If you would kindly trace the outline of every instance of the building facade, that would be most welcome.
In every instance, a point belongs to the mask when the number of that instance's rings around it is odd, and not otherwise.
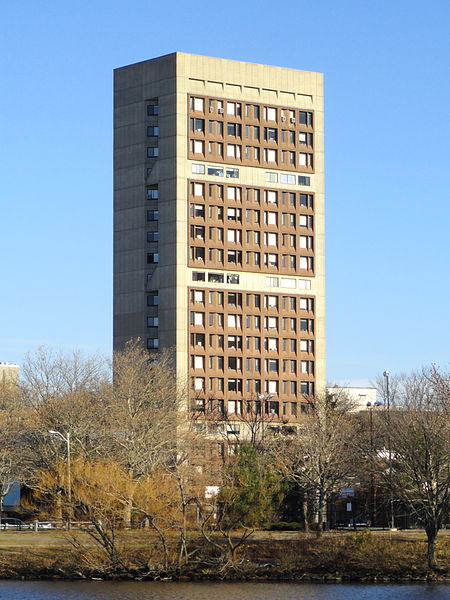
[[[212,412],[236,416],[237,423],[250,407],[280,423],[296,422],[307,405],[307,397],[325,388],[324,178],[323,115],[323,83],[321,74],[180,53],[175,53],[115,70],[114,153],[114,349],[120,349],[129,338],[141,337],[150,351],[175,346],[178,373],[188,381],[193,408],[197,414]]]

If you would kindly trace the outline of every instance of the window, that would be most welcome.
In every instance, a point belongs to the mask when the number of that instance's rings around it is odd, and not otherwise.
[[[200,197],[204,197],[205,187],[203,183],[200,183],[194,182],[191,187],[192,189],[192,195]]]
[[[277,162],[277,151],[273,149],[264,148],[264,160],[267,162]]]
[[[240,116],[241,112],[241,105],[240,103],[232,102],[227,102],[227,115]]]
[[[278,351],[278,339],[269,337],[270,338],[265,338],[265,349],[269,351]]]
[[[159,348],[159,339],[157,338],[148,338],[147,341],[147,349],[154,350]]]
[[[191,131],[198,132],[204,132],[205,130],[205,120],[203,119],[195,118],[191,118],[190,121],[190,127]]]
[[[202,98],[191,97],[190,100],[190,106],[191,110],[197,111],[200,112],[204,112],[204,99]]]
[[[270,172],[266,172],[266,181],[274,183],[277,183],[278,181],[278,174],[276,173]]]
[[[192,290],[191,293],[191,301],[195,303],[204,303],[205,299],[205,292],[202,290]]]
[[[239,392],[243,391],[242,390],[242,379],[238,379],[232,378],[228,380],[228,391]]]
[[[205,174],[205,166],[201,164],[194,164],[196,163],[192,164],[192,173],[195,174]]]
[[[281,174],[280,177],[280,183],[289,184],[295,184],[296,182],[296,180],[295,175]]]
[[[147,150],[147,157],[151,158],[155,158],[159,156],[159,148],[157,147],[148,147]]]
[[[205,281],[205,273],[203,272],[195,272],[195,270],[192,274],[192,280],[195,281]]]
[[[269,232],[265,232],[264,235],[264,239],[265,245],[268,245],[277,246],[277,242],[278,234]]]
[[[158,292],[150,292],[147,297],[147,305],[150,306],[158,306],[159,304],[159,297]]]
[[[271,225],[276,225],[277,223],[277,213],[272,211],[266,211],[264,214],[265,219],[265,223]]]
[[[191,153],[198,154],[204,154],[204,149],[205,145],[204,141],[198,140],[190,140],[189,145],[190,143],[190,149]]]
[[[304,111],[299,111],[299,122],[304,125],[311,126],[313,125],[313,114],[312,112]]]
[[[265,190],[264,195],[265,202],[273,204],[276,204],[277,202],[277,192],[273,190]]]
[[[299,218],[299,223],[300,227],[313,228],[313,216],[307,215],[300,215]]]
[[[159,105],[157,104],[157,100],[155,100],[151,102],[153,103],[147,105],[147,115],[150,116],[157,116],[160,114]]]
[[[147,317],[147,327],[158,327],[159,325],[159,317]]]
[[[268,120],[276,121],[277,117],[277,112],[276,108],[270,107],[264,107],[264,117],[267,121]]]
[[[237,158],[241,158],[241,147],[240,145],[232,144],[227,144],[227,155],[228,157]]]
[[[147,264],[155,264],[159,263],[159,253],[148,253],[147,256]]]
[[[301,166],[312,167],[313,165],[313,154],[311,153],[299,153],[299,165]]]
[[[147,199],[153,200],[159,198],[159,193],[158,186],[156,185],[148,188],[147,189]]]
[[[310,180],[311,178],[307,176],[298,176],[298,185],[306,186],[310,186]]]
[[[268,308],[278,308],[278,298],[277,296],[269,295],[267,296],[265,296],[265,307]]]
[[[226,279],[228,284],[239,284],[240,277],[238,276],[240,275],[231,274],[227,274]]]
[[[159,127],[155,126],[151,126],[147,127],[147,136],[150,137],[155,137],[159,136]]]
[[[239,169],[229,168],[227,168],[226,171],[226,177],[229,178],[239,178]]]
[[[279,279],[276,277],[267,277],[266,280],[266,285],[270,287],[278,287],[279,285]]]
[[[200,218],[204,218],[205,216],[205,209],[204,205],[200,204],[191,204],[190,207],[190,215],[191,217]]]
[[[219,167],[208,166],[208,171],[207,169],[208,175],[210,175],[222,177],[224,176],[224,169]]]
[[[301,320],[300,318],[300,331],[307,332],[314,332],[314,321],[315,320],[311,319],[302,318]]]
[[[227,126],[227,132],[228,136],[241,137],[241,124],[237,123],[228,123]]]
[[[278,130],[274,128],[271,128],[267,127],[265,128],[264,129],[264,136],[265,140],[270,141],[274,141],[276,142],[278,138]]]
[[[159,232],[147,232],[147,241],[150,242],[158,242],[159,240]]]
[[[300,350],[301,352],[310,353],[314,354],[314,340],[301,340],[300,343]]]
[[[308,208],[313,208],[313,195],[311,194],[300,194],[300,206]]]
[[[197,325],[204,326],[204,323],[205,313],[201,312],[197,312],[191,311],[190,314],[190,323],[194,325]]]
[[[277,330],[278,328],[278,318],[276,317],[265,317],[264,320],[264,324],[266,329],[273,330]]]
[[[311,249],[313,248],[313,237],[311,236],[300,236],[300,248]]]
[[[278,265],[278,256],[277,254],[269,253],[265,253],[264,256],[264,264],[270,267],[277,267]]]
[[[217,283],[223,283],[224,279],[224,278],[223,274],[215,273],[208,273],[208,282]]]
[[[314,393],[314,383],[312,382],[301,382],[300,386],[300,390],[301,394],[308,395],[313,395]]]
[[[300,145],[304,145],[311,146],[313,145],[313,135],[312,133],[300,132],[299,135],[299,141]]]

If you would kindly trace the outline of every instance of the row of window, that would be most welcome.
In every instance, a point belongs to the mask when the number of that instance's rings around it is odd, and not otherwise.
[[[278,400],[230,400],[226,401],[220,398],[194,398],[192,405],[192,409],[197,412],[215,414],[213,413],[225,414],[227,413],[237,415],[251,415],[274,414],[270,411],[275,409],[277,415]],[[207,431],[210,433],[218,433],[239,434],[241,430],[239,423],[226,423],[208,422],[206,423],[198,423],[204,428],[200,431]],[[298,406],[301,413],[308,413],[310,409],[310,405],[306,403],[289,402],[281,401],[279,410],[282,416],[292,415],[290,416],[298,416]]]
[[[293,207],[307,208],[314,209],[314,195],[309,193],[284,191],[274,189],[270,189],[251,187],[245,187],[233,185],[226,185],[214,183],[207,184],[203,182],[195,181],[191,181],[189,185],[189,192],[191,196],[195,198],[220,200],[261,204],[262,203],[277,206],[281,205]],[[151,190],[153,194],[158,190]],[[151,196],[154,198],[159,196]]]
[[[199,326],[204,328],[206,323],[211,327],[234,329],[243,329],[243,324],[245,329],[254,329],[261,330],[261,327],[266,330],[280,331],[303,332],[314,333],[314,319],[289,317],[284,317],[266,316],[256,315],[226,314],[218,312],[208,312],[190,311],[190,323],[194,326]]]
[[[287,381],[269,380],[215,377],[198,377],[196,376],[191,378],[191,389],[199,393],[210,391],[242,393],[242,392],[259,394],[264,392],[275,395],[282,394],[288,394],[297,395],[297,393],[308,395],[314,393],[314,383],[309,381]],[[237,412],[230,408],[230,401],[228,401],[228,412]]]
[[[198,161],[199,156],[206,158],[207,155],[214,155],[220,158],[225,158],[240,161],[244,158],[248,160],[270,164],[271,163],[278,165],[285,164],[294,167],[298,166],[303,167],[313,168],[314,164],[313,153],[302,152],[296,153],[295,151],[283,150],[279,150],[265,147],[261,148],[254,146],[243,146],[240,144],[224,144],[221,142],[206,142],[202,140],[192,139],[189,142],[189,150],[191,154],[196,155]],[[158,156],[158,148],[150,146],[147,150],[147,157],[153,157]]]
[[[242,223],[244,217],[245,221],[257,224],[280,226],[294,227],[298,226],[312,229],[314,226],[314,217],[311,215],[306,215],[294,213],[282,212],[278,210],[267,211],[267,210],[262,211],[258,209],[244,209],[233,207],[227,207],[194,203],[190,203],[189,211],[191,218],[198,219],[204,219],[206,218],[221,221],[235,222]],[[261,214],[263,218],[261,222]]]
[[[279,233],[268,231],[235,229],[212,226],[194,225],[190,225],[190,235],[191,239],[204,241],[207,239],[214,242],[225,242],[239,244],[254,245],[261,246],[261,241],[263,241],[263,245],[267,246],[296,248],[313,250],[314,244],[314,237],[310,236],[285,233]],[[208,232],[208,238],[205,237]]]
[[[245,138],[258,142],[262,140],[276,143],[281,142],[282,144],[297,145],[313,147],[313,133],[308,132],[280,129],[273,127],[263,127],[252,125],[243,125],[239,123],[208,120],[197,118],[190,118],[190,131],[197,134],[203,134],[208,133],[216,136],[223,137],[225,133],[228,137]],[[159,135],[159,129],[156,127],[148,127],[147,134],[150,137],[155,137]]]
[[[295,311],[299,310],[313,312],[314,310],[314,298],[310,297],[282,296],[269,294],[230,292],[225,292],[212,290],[190,289],[190,302],[193,304],[205,304],[206,300],[210,304],[217,304],[223,306],[225,300],[227,307],[242,307],[244,299],[247,306],[252,306],[256,308],[261,308],[261,304],[265,309],[286,310],[291,310]]]
[[[262,359],[258,357],[248,357],[244,358],[239,356],[217,356],[191,355],[191,369],[198,370],[205,370],[206,361],[209,369],[225,371],[223,369],[238,371],[261,372],[262,366],[265,373],[290,373],[296,375],[299,364],[301,374],[314,374],[314,361],[310,360],[303,360],[270,358]]]
[[[269,269],[282,269],[314,271],[314,258],[310,256],[299,256],[295,254],[281,254],[269,252],[245,251],[245,256],[242,250],[223,249],[219,248],[190,247],[190,259],[197,267],[199,262],[205,266],[210,263],[225,265],[229,268],[236,266],[242,267],[244,257],[245,259],[245,264],[259,268],[263,266]],[[147,264],[158,263],[159,259],[159,253],[148,253],[147,258]]]
[[[206,348],[206,342],[208,339],[208,351],[213,350],[220,351],[226,348],[234,350],[242,350],[244,348],[251,351],[260,352],[263,347],[265,351],[277,352],[281,351],[296,354],[298,352],[303,353],[314,354],[314,340],[307,339],[287,338],[278,338],[254,336],[226,335],[213,333],[208,335],[204,333],[195,332],[190,334],[190,346],[197,348]]]
[[[311,288],[311,281],[302,279],[271,277],[266,277],[265,284],[269,287],[282,287],[282,288],[310,290]],[[227,283],[239,283],[239,275],[234,274],[226,274],[226,279],[224,275],[225,274],[200,271],[192,271],[192,280],[197,282],[224,283],[225,279]]]
[[[204,164],[192,163],[192,174],[201,174],[203,175],[207,173],[209,176],[220,177],[235,178],[239,178],[239,169],[233,168],[224,168],[210,165],[206,167]],[[298,176],[290,174],[280,174],[272,172],[266,172],[266,182],[294,185],[309,186],[311,185],[311,178],[308,176]]]
[[[313,127],[313,113],[309,111],[256,104],[244,104],[240,102],[223,100],[222,99],[198,97],[191,96],[189,99],[189,107],[191,111],[197,112],[240,117],[244,116],[248,119],[253,120],[261,120],[270,121],[294,124],[297,122],[308,127]]]

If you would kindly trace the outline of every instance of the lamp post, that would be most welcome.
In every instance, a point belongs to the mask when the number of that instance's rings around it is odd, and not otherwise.
[[[390,399],[389,376],[389,371],[382,372],[386,382],[386,402],[387,412],[388,434],[388,462],[389,476],[390,498],[390,528],[395,530],[394,511],[394,503],[392,485],[392,458],[391,437],[391,433],[390,426],[391,428],[390,415]]]
[[[67,432],[65,436],[61,432],[54,430],[49,430],[48,433],[58,437],[66,443],[67,449],[67,476],[68,484],[67,486],[69,507],[68,530],[71,530],[72,504],[71,476],[71,457],[70,436],[70,432]]]
[[[369,412],[370,443],[371,457],[371,468],[370,485],[371,507],[371,525],[373,528],[376,518],[376,505],[375,494],[374,471],[374,464],[373,466],[375,447],[374,441],[373,420],[373,414],[372,412],[375,407],[381,406],[381,402],[373,402],[368,401],[366,405]]]

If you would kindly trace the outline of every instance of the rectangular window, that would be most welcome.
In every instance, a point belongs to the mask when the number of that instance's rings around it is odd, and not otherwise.
[[[158,186],[156,185],[148,188],[147,189],[147,199],[153,200],[159,198],[159,193]]]
[[[208,167],[208,175],[210,175],[222,177],[224,176],[224,169],[219,167],[209,166]]]
[[[159,263],[159,253],[148,253],[147,256],[147,264],[155,264]]]
[[[308,111],[299,111],[299,120],[300,124],[306,125],[311,127],[313,124],[313,113]]]
[[[296,180],[295,175],[281,174],[280,175],[280,183],[287,184],[295,184],[296,182]]]
[[[147,306],[159,306],[159,297],[158,292],[152,292],[147,295]]]
[[[155,350],[159,348],[159,339],[157,338],[148,338],[147,341],[147,349],[151,350]]]
[[[298,176],[298,185],[306,186],[310,186],[310,180],[311,178],[307,176]]]
[[[159,317],[147,317],[147,327],[158,327],[159,325]]]
[[[151,126],[147,127],[147,136],[150,137],[155,137],[159,136],[159,127],[155,126]]]
[[[205,165],[192,163],[192,173],[195,174],[205,174]]]
[[[148,147],[147,150],[147,157],[150,158],[155,158],[159,156],[159,148],[157,147]]]
[[[158,242],[159,240],[159,232],[147,232],[147,241],[150,242]]]
[[[147,105],[147,115],[150,116],[158,116],[160,113],[159,106],[157,103],[157,101],[153,101],[152,103]]]
[[[266,172],[266,181],[274,183],[277,183],[278,181],[278,174],[273,172]]]

